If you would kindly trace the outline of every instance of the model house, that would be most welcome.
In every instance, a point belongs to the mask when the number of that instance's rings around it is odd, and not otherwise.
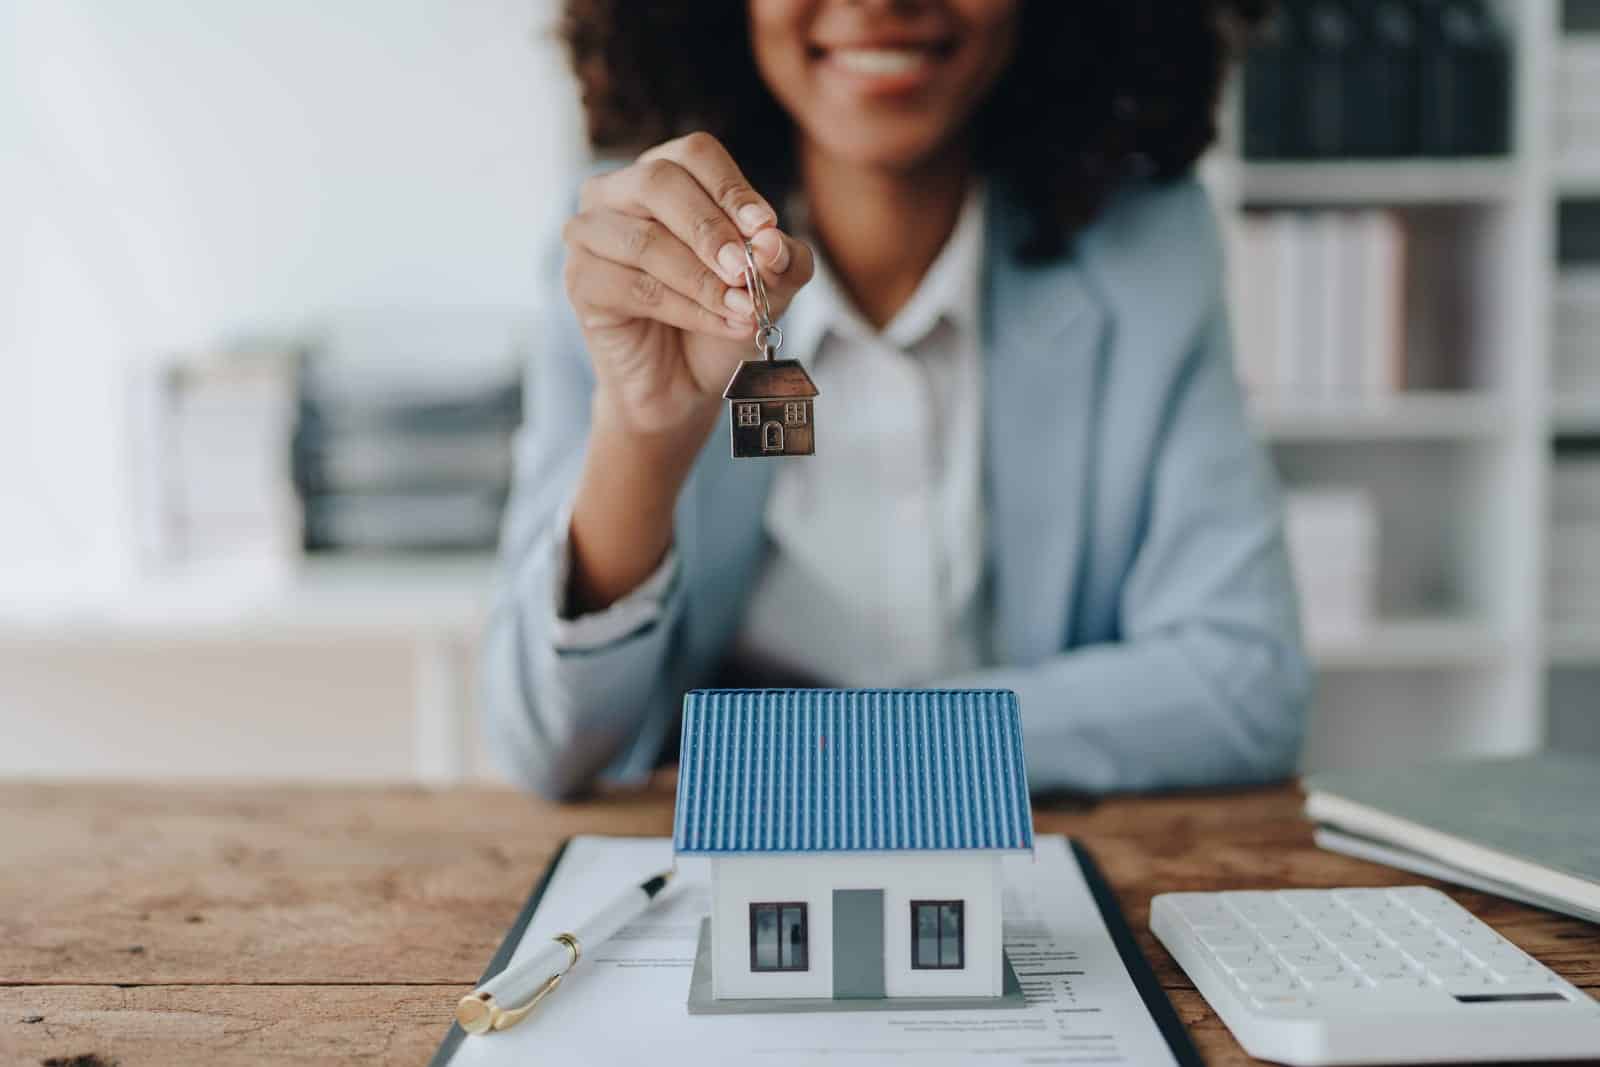
[[[1001,941],[1001,857],[1032,850],[1033,837],[1017,700],[1004,690],[707,690],[685,696],[674,840],[676,855],[710,857],[712,892],[709,935],[703,934],[701,967],[710,967],[710,995],[721,1007],[691,1004],[691,1010],[769,1010],[728,1004],[755,1000],[788,1011],[779,1001],[805,1000],[817,1008],[869,1001],[909,1006],[1000,1006],[1010,990]]]
[[[736,458],[791,455],[811,455],[814,451],[813,422],[813,401],[819,392],[799,361],[766,359],[742,362],[725,389],[724,397],[729,401],[733,454]]]

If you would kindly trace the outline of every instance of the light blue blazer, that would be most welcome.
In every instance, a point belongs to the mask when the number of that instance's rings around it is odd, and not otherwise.
[[[1097,792],[1255,781],[1287,776],[1295,767],[1311,683],[1284,544],[1278,486],[1268,458],[1251,433],[1233,369],[1216,225],[1202,188],[1187,181],[1126,189],[1077,240],[1070,255],[1042,265],[1022,265],[1013,254],[1025,219],[996,188],[990,195],[984,289],[986,505],[993,648],[1003,666],[938,684],[1010,688],[1019,694],[1031,787]],[[511,777],[546,796],[569,797],[596,781],[639,781],[655,764],[687,689],[704,684],[729,648],[765,550],[763,517],[774,464],[729,459],[727,426],[712,433],[678,502],[675,536],[681,567],[659,620],[597,651],[561,652],[551,644],[556,558],[551,546],[558,513],[574,491],[589,425],[593,376],[578,329],[564,301],[556,301],[529,378],[529,415],[502,544],[503,576],[485,642],[482,699],[491,745]]]

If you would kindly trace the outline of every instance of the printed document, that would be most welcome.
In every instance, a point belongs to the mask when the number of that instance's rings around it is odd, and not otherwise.
[[[1037,837],[1035,854],[1005,857],[1004,941],[1027,1000],[1026,1008],[690,1016],[686,1001],[701,919],[710,911],[709,871],[703,858],[684,858],[678,865],[679,876],[651,909],[607,943],[586,951],[578,966],[527,1019],[506,1031],[464,1038],[450,1063],[455,1067],[564,1063],[610,1067],[693,1067],[734,1062],[774,1067],[828,1061],[862,1067],[872,1064],[1105,1065],[1174,1065],[1174,1059],[1119,956],[1066,839],[1056,834]],[[588,915],[600,902],[672,865],[671,841],[664,838],[575,837],[569,844],[515,954],[519,960]]]

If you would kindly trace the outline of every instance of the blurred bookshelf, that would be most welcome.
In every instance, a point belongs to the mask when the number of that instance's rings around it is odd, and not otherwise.
[[[1234,161],[1225,169],[1223,178],[1234,183],[1234,194],[1240,202],[1256,207],[1463,204],[1504,202],[1514,194],[1516,179],[1514,166],[1506,159],[1462,159],[1458,160],[1414,160]]]
[[[1254,395],[1251,399],[1251,410],[1258,430],[1267,440],[1277,442],[1356,442],[1378,440],[1493,440],[1509,433],[1513,407],[1495,394],[1420,390],[1366,398],[1359,397],[1332,400]]]
[[[1407,670],[1437,668],[1479,668],[1504,662],[1513,652],[1512,642],[1489,626],[1475,622],[1442,618],[1413,620],[1397,619],[1380,622],[1357,634],[1310,635],[1310,643],[1319,668],[1325,671]]]
[[[1559,623],[1551,625],[1547,647],[1548,661],[1552,667],[1594,668],[1600,664],[1600,622],[1587,623]]]
[[[1578,341],[1566,363],[1594,366],[1596,389],[1576,390],[1558,358],[1560,337],[1590,338],[1586,282],[1561,269],[1573,242],[1567,216],[1580,216],[1583,240],[1600,220],[1600,120],[1600,87],[1573,99],[1575,81],[1600,73],[1600,2],[1593,0],[1337,4],[1288,0],[1277,27],[1230,90],[1221,143],[1201,168],[1223,221],[1241,379],[1251,391],[1251,413],[1283,476],[1309,643],[1323,676],[1305,761],[1313,769],[1350,758],[1349,730],[1360,729],[1366,749],[1408,759],[1436,752],[1490,754],[1531,749],[1547,739],[1547,695],[1556,671],[1600,667],[1600,595],[1594,620],[1550,621],[1557,441],[1600,436],[1600,345]],[[1456,104],[1503,119],[1503,129],[1466,130],[1445,155],[1416,144],[1385,154],[1367,145],[1337,153],[1339,111],[1326,96],[1303,116],[1285,85],[1373,62],[1344,38],[1332,63],[1314,38],[1334,16],[1356,21],[1381,10],[1420,21],[1450,6],[1500,31],[1475,38],[1472,71],[1503,80],[1506,105],[1498,111],[1467,87]],[[1395,102],[1437,76],[1389,72],[1379,79]],[[1332,348],[1304,354],[1292,340],[1330,335]],[[1592,217],[1562,205],[1586,197],[1598,204]],[[1396,144],[1420,127],[1377,132]],[[1367,116],[1380,109],[1350,105],[1344,114]],[[1473,151],[1499,137],[1505,150]],[[1282,322],[1286,302],[1303,320]]]

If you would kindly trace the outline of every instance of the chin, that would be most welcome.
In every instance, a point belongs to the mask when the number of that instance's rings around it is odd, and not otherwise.
[[[943,128],[930,129],[909,127],[904,123],[886,124],[871,123],[855,124],[835,121],[822,123],[810,131],[812,141],[828,155],[854,166],[895,171],[916,170],[938,158],[951,141],[951,132]]]

